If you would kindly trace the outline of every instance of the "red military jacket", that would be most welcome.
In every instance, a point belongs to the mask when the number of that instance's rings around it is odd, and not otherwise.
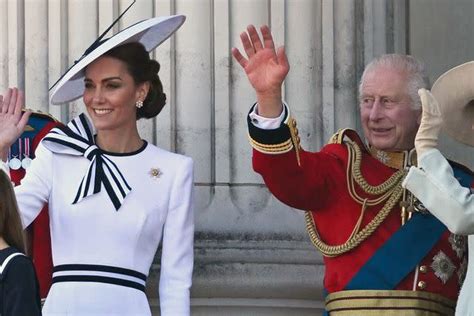
[[[343,142],[325,145],[320,152],[308,152],[301,149],[295,121],[289,118],[276,130],[261,130],[251,123],[248,119],[250,141],[253,147],[253,169],[261,175],[272,194],[285,204],[295,208],[308,211],[321,240],[330,245],[344,244],[350,236],[361,214],[361,205],[355,201],[349,192],[347,175],[348,149]],[[466,238],[452,235],[447,229],[435,245],[411,272],[396,286],[395,290],[409,290],[426,291],[438,294],[456,301],[467,267],[467,257]],[[401,226],[401,208],[397,202],[383,221],[371,235],[350,251],[332,257],[324,256],[325,268],[324,286],[329,293],[341,291],[368,260]],[[395,173],[397,169],[386,165],[372,155],[356,137],[362,150],[360,170],[362,175],[369,184],[375,186],[381,184]],[[366,207],[360,227],[364,228],[378,213],[384,204]],[[443,263],[453,264],[446,271],[439,267],[440,258],[444,259]],[[363,197],[369,196],[356,186],[355,190]],[[389,258],[389,260],[399,260],[399,258]],[[412,247],[409,243],[403,247]]]
[[[46,204],[38,216],[27,229],[29,237],[29,254],[32,258],[39,281],[41,298],[45,298],[51,286],[52,272],[52,268],[51,241],[50,237],[48,209]],[[53,128],[61,124],[52,117],[43,113],[33,112],[30,117],[26,128],[18,141],[11,146],[9,157],[10,162],[14,158],[19,158],[24,159],[25,157],[34,158],[34,151],[44,136]],[[16,164],[11,164],[10,169],[10,175],[14,185],[19,185],[25,174],[25,164],[17,169],[11,168]]]

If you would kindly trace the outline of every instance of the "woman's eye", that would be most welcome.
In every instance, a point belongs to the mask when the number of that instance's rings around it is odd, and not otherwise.
[[[120,84],[115,83],[111,83],[107,85],[107,88],[112,89],[116,89],[120,87]]]

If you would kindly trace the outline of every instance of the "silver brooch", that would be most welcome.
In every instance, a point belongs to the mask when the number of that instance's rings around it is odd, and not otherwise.
[[[459,287],[460,285],[461,287],[465,279],[467,271],[467,260],[465,257],[459,267],[458,271],[457,271]]]
[[[377,150],[376,155],[377,159],[382,162],[382,163],[387,164],[390,159],[389,155],[385,152],[380,150]]]
[[[151,168],[149,172],[150,177],[156,179],[160,178],[163,173],[162,172],[159,168]]]
[[[450,234],[449,239],[448,239],[451,246],[453,250],[456,254],[458,258],[462,258],[462,256],[464,256],[467,246],[467,238],[464,236],[462,236],[454,234]]]
[[[431,267],[434,271],[434,273],[445,285],[447,281],[448,281],[454,272],[456,268],[455,266],[450,259],[444,252],[440,251],[439,250],[438,254],[433,257],[433,261],[432,262]]]

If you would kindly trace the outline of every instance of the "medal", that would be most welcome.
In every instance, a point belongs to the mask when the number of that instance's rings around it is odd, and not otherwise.
[[[15,170],[17,170],[21,168],[22,164],[20,160],[21,159],[16,158],[16,156],[13,157],[15,158],[10,159],[8,164],[9,164],[10,169]]]
[[[24,141],[24,157],[21,162],[21,164],[22,168],[26,170],[31,164],[32,159],[28,156],[30,156],[30,140],[29,138],[25,138]]]
[[[16,157],[18,156],[14,155],[13,154],[11,148],[9,151],[9,159],[8,164],[11,170],[17,170],[21,168],[21,160]]]
[[[26,170],[27,169],[28,169],[31,164],[31,158],[27,157],[25,157],[21,162],[21,164],[22,168]]]

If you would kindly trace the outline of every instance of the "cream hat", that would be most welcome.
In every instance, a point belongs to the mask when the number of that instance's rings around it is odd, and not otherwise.
[[[440,76],[433,85],[431,91],[439,103],[443,121],[443,129],[453,138],[462,143],[470,146],[474,146],[474,132],[473,128],[474,122],[474,60],[455,67],[449,70]]]

